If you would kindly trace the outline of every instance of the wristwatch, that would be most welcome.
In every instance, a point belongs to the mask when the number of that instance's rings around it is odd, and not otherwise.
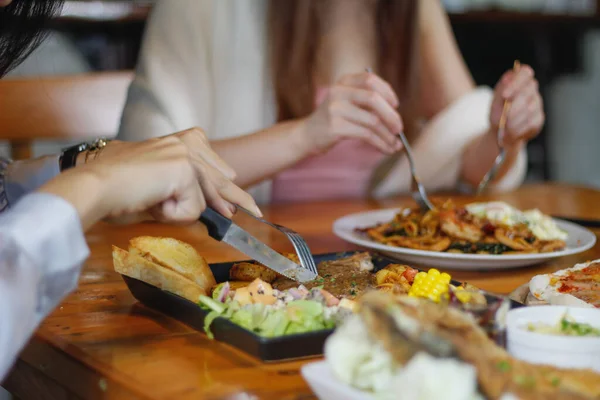
[[[61,171],[65,171],[75,166],[76,164],[77,158],[81,153],[85,151],[87,152],[85,161],[87,162],[90,154],[95,153],[95,159],[100,152],[111,140],[104,138],[100,138],[91,143],[81,143],[68,148],[64,149],[59,159],[59,166]]]

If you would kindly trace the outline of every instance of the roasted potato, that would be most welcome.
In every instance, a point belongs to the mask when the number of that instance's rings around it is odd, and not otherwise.
[[[376,273],[375,276],[376,280],[376,284],[379,286],[390,283],[390,284],[398,280],[399,276],[393,272],[387,269],[382,269]]]
[[[274,271],[262,265],[257,263],[241,262],[233,265],[230,270],[230,279],[233,281],[245,281],[250,282],[258,278],[268,283],[272,283],[279,275]]]

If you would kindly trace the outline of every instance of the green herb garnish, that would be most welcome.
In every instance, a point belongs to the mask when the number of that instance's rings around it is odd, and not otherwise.
[[[507,372],[511,370],[511,366],[509,362],[507,360],[503,360],[499,362],[496,365],[498,369],[499,370],[503,372]]]
[[[600,336],[600,329],[597,329],[588,324],[569,321],[565,316],[560,322],[561,330],[562,332],[568,335],[579,336]]]

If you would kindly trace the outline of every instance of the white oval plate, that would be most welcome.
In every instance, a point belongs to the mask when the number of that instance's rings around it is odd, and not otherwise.
[[[418,264],[430,267],[439,267],[460,270],[490,270],[516,268],[537,264],[555,258],[581,253],[593,247],[596,242],[596,237],[594,233],[578,225],[565,221],[554,219],[560,228],[568,233],[567,245],[564,250],[547,253],[500,255],[451,253],[427,251],[391,246],[375,242],[354,230],[358,228],[363,228],[390,221],[401,209],[385,209],[347,215],[335,221],[333,225],[334,234],[347,241],[370,249],[377,250],[392,258],[404,261],[408,263]]]

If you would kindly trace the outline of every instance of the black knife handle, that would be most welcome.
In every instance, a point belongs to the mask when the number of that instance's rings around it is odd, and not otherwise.
[[[232,223],[232,221],[208,206],[200,216],[199,220],[206,226],[209,234],[212,238],[218,241],[222,241],[224,237]]]

